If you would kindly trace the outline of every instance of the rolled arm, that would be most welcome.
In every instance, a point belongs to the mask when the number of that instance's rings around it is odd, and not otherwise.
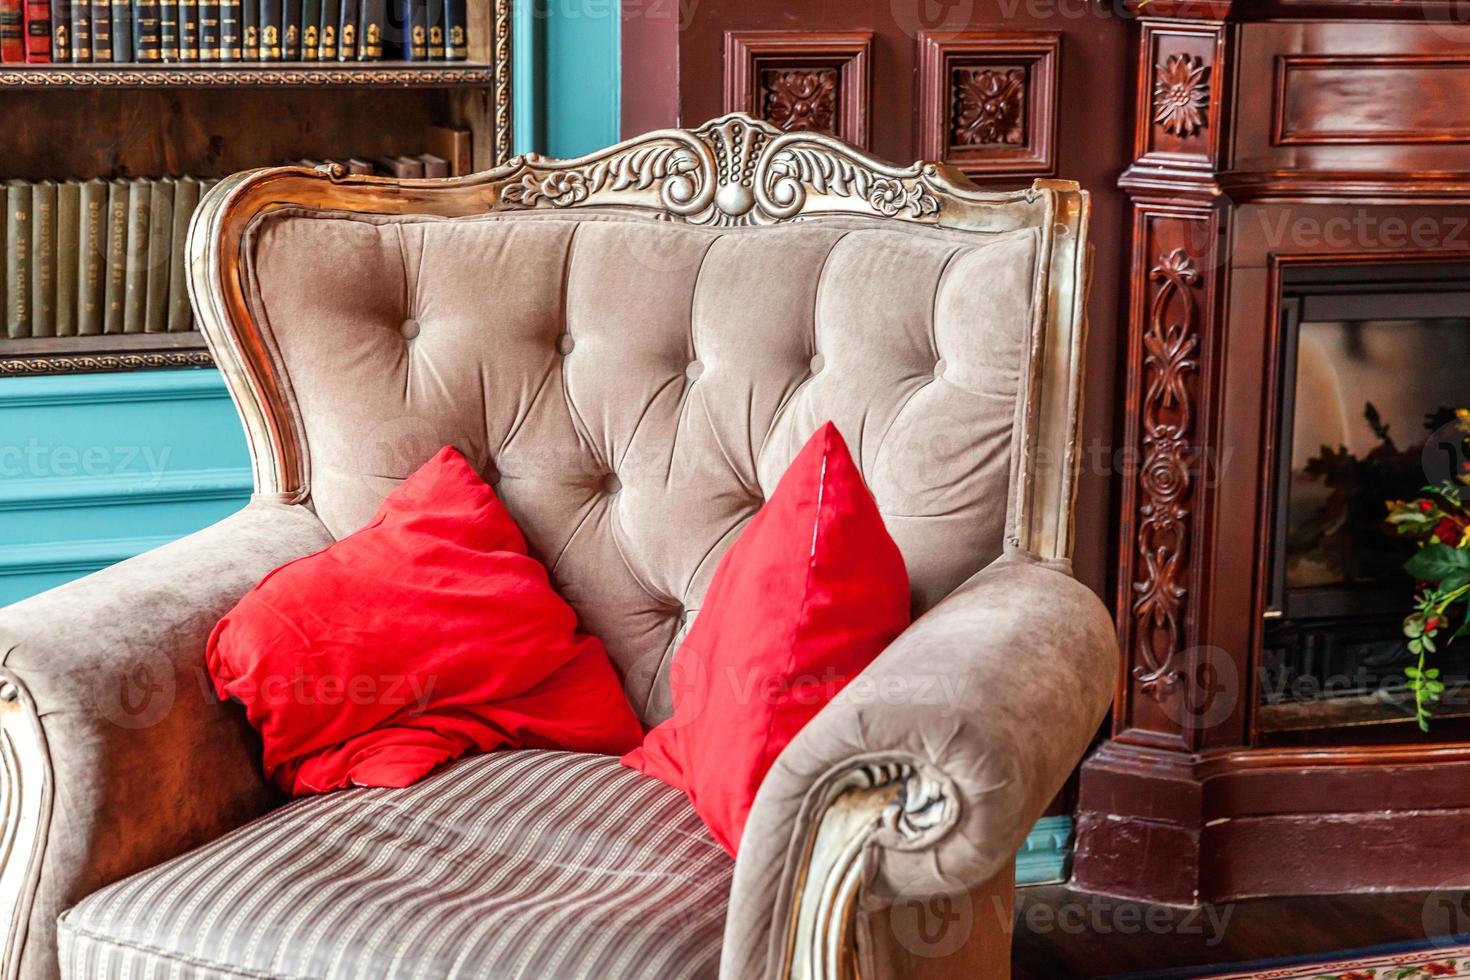
[[[310,509],[260,501],[210,528],[0,611],[0,795],[14,803],[5,808],[0,871],[0,914],[6,926],[2,977],[48,977],[56,974],[56,915],[93,890],[207,841],[265,811],[271,799],[259,771],[258,751],[242,713],[217,703],[203,673],[205,640],[219,618],[273,567],[328,545],[332,539]]]
[[[727,924],[722,980],[841,975],[852,954],[853,911],[859,886],[867,899],[969,893],[1008,876],[1017,848],[1081,757],[1108,708],[1116,675],[1117,649],[1113,621],[1098,597],[1062,568],[1014,551],[981,571],[919,619],[812,720],[780,755],[760,788],[741,842]]]

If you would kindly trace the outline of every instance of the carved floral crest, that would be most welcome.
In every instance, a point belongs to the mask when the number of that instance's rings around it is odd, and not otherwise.
[[[946,183],[932,164],[897,169],[872,160],[834,138],[812,133],[784,133],[769,124],[738,113],[719,118],[694,131],[661,131],[581,159],[561,161],[530,155],[509,161],[508,176],[498,180],[494,209],[561,208],[588,204],[659,207],[674,218],[701,224],[760,224],[795,218],[804,213],[840,212],[927,219],[939,214],[944,194],[963,191]]]

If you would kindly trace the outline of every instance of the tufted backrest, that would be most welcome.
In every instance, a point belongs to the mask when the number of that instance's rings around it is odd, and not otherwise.
[[[196,226],[196,300],[208,292],[220,317],[203,317],[251,432],[260,489],[305,502],[338,537],[363,526],[389,491],[443,444],[454,444],[492,482],[588,631],[602,637],[645,721],[666,716],[669,662],[721,556],[762,503],[808,435],[829,418],[841,429],[908,564],[917,613],[930,606],[1038,524],[1024,513],[1041,481],[1021,463],[1034,459],[1040,382],[1054,245],[1044,222],[1019,222],[982,232],[847,213],[809,214],[803,221],[662,221],[700,192],[696,173],[686,188],[664,186],[663,208],[621,208],[593,199],[597,175],[556,163],[544,175],[515,162],[493,193],[499,208],[383,207],[384,180],[360,183],[371,192],[354,201],[351,182],[298,171],[275,172],[310,192],[279,186],[246,206],[251,178],[226,189],[201,220],[218,222],[210,247]],[[715,187],[705,213],[737,219],[757,213],[755,200],[736,200],[738,181]],[[895,178],[900,209],[916,198]],[[691,172],[666,164],[665,183]]]

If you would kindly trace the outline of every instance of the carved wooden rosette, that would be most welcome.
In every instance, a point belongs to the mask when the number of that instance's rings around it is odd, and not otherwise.
[[[834,136],[860,148],[868,145],[869,81],[872,32],[798,31],[726,31],[725,36],[724,108],[726,112],[745,112],[785,132],[805,131]]]
[[[965,32],[920,32],[917,95],[919,107],[919,144],[923,156],[944,161],[975,177],[993,177],[1053,174],[1055,167],[1056,96],[1061,44],[1060,33],[1039,31],[1007,32],[973,31]]]

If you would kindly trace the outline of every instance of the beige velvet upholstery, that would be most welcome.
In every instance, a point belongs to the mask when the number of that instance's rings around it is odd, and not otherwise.
[[[1031,229],[970,245],[957,235],[917,235],[839,221],[760,229],[704,229],[607,216],[597,220],[513,214],[464,219],[382,220],[289,211],[269,214],[252,233],[251,304],[278,354],[304,429],[313,508],[338,537],[365,524],[387,491],[444,444],[453,444],[488,475],[562,592],[624,671],[629,697],[650,723],[668,713],[665,674],[676,638],[699,604],[718,560],[814,429],[831,418],[846,438],[906,559],[919,612],[999,555],[1037,246]],[[344,281],[315,282],[325,268]]]
[[[239,707],[214,703],[199,682],[204,641],[213,622],[270,568],[361,527],[386,493],[445,443],[456,445],[495,486],[586,628],[602,636],[646,722],[669,714],[669,656],[698,609],[715,566],[812,430],[830,418],[842,431],[910,568],[916,622],[788,746],[760,790],[734,870],[713,861],[699,873],[703,934],[723,913],[722,980],[878,978],[1006,976],[1005,929],[978,927],[940,951],[899,933],[905,903],[937,895],[1007,906],[1013,852],[1083,752],[1107,708],[1117,655],[1107,609],[1069,576],[1083,330],[1086,198],[1072,183],[1046,180],[1020,192],[980,193],[934,163],[894,169],[822,135],[785,134],[735,114],[692,131],[666,130],[571,162],[519,157],[500,170],[449,181],[397,181],[287,168],[230,176],[204,200],[190,233],[191,297],[249,437],[258,496],[246,513],[159,551],[0,612],[0,733],[11,748],[0,781],[16,803],[0,815],[9,852],[0,870],[0,919],[9,921],[0,979],[56,976],[55,917],[101,887],[143,871],[105,896],[131,894],[158,873],[142,870],[243,825],[271,805]],[[113,976],[154,964],[141,935],[101,897],[68,915],[70,977]],[[157,718],[138,726],[108,705],[144,660],[178,692]],[[371,796],[382,820],[356,846],[389,863],[413,842],[391,836],[418,799],[413,788]],[[360,894],[331,880],[315,907],[324,934],[348,935]],[[662,980],[615,952],[545,977]],[[561,854],[535,808],[505,814],[531,854]],[[260,976],[258,961],[218,949],[195,976]],[[601,806],[637,775],[610,770],[584,791]],[[170,867],[204,868],[235,846],[224,839]],[[514,962],[569,962],[556,951],[522,944]],[[478,834],[472,813],[440,828],[458,841]],[[300,807],[263,824],[297,834]],[[606,826],[593,812],[577,833]]]

